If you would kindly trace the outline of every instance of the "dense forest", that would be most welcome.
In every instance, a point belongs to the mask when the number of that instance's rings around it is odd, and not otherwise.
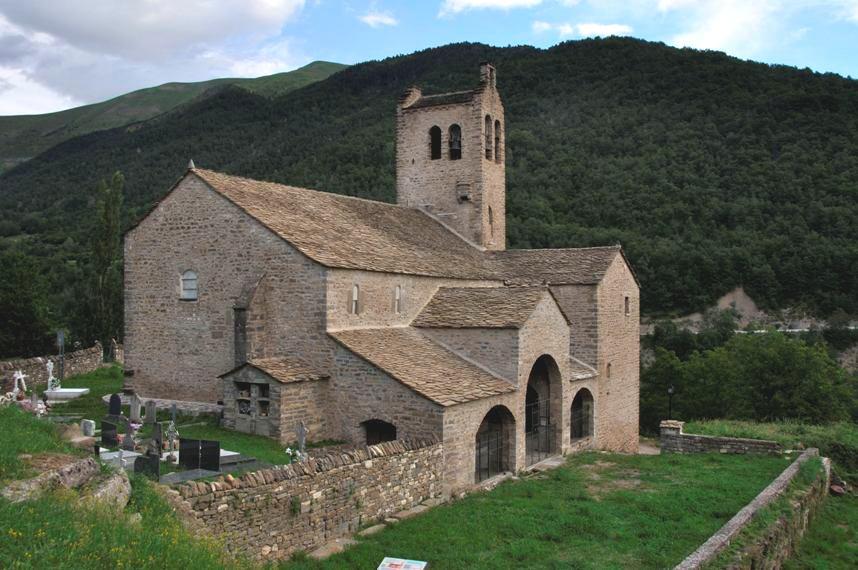
[[[123,226],[140,218],[183,172],[189,157],[200,167],[391,202],[394,196],[394,112],[397,98],[408,85],[417,84],[427,93],[471,88],[478,82],[477,63],[489,59],[498,67],[498,85],[506,108],[509,247],[515,248],[584,246],[623,243],[641,281],[644,312],[654,315],[698,310],[738,284],[765,308],[803,307],[823,317],[839,309],[858,313],[858,83],[835,75],[741,61],[719,53],[676,48],[630,39],[611,38],[563,43],[549,49],[456,44],[351,67],[323,80],[274,99],[231,86],[165,115],[137,124],[71,139],[0,176],[0,257],[19,253],[36,260],[46,297],[42,305],[46,321],[72,329],[80,292],[75,285],[90,260],[89,238],[96,224],[96,183],[119,170],[124,176]]]

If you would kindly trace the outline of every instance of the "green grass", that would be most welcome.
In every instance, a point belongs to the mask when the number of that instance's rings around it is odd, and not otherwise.
[[[223,560],[224,552],[222,546],[213,541],[191,537],[182,527],[171,508],[147,481],[135,477],[131,501],[126,509],[126,514],[139,513],[143,516],[137,525],[128,518],[106,510],[79,508],[76,504],[79,496],[73,491],[58,492],[33,501],[16,504],[0,499],[0,568],[53,568],[86,569],[119,568],[174,568],[195,569],[239,567],[239,563]]]
[[[70,377],[62,382],[62,388],[89,388],[90,392],[85,395],[64,404],[56,405],[52,408],[52,413],[58,415],[80,415],[84,418],[98,421],[107,414],[107,404],[101,399],[104,395],[122,392],[123,378],[122,369],[118,364],[98,369],[89,373]]]
[[[792,570],[803,569],[817,569],[821,570],[850,569],[854,568],[858,559],[858,495],[854,493],[843,497],[828,497],[821,509],[816,515],[807,533],[800,543],[796,555],[785,563],[784,568]]]
[[[58,439],[55,425],[45,420],[41,420],[30,414],[22,411],[16,405],[0,407],[0,436],[2,440],[0,447],[0,486],[5,481],[27,477],[30,473],[24,464],[17,458],[21,453],[33,454],[45,452],[56,452],[69,453],[73,452],[71,448]]]
[[[814,425],[791,421],[761,423],[746,421],[718,420],[688,422],[685,426],[685,433],[730,437],[741,437],[755,439],[765,439],[780,442],[786,449],[797,449],[815,447],[819,449],[821,455],[831,458],[839,475],[853,482],[858,482],[858,427],[855,423],[841,422],[824,425]]]
[[[428,560],[432,569],[496,568],[670,568],[699,546],[784,469],[789,464],[785,458],[764,456],[693,455],[633,456],[587,453],[570,457],[566,466],[548,473],[542,478],[531,478],[504,483],[492,492],[475,494],[389,528],[380,533],[360,540],[360,545],[320,563],[303,557],[281,566],[283,570],[331,568],[374,568],[385,555]]]

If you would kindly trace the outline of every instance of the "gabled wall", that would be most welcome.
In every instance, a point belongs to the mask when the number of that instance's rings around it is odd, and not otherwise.
[[[271,344],[265,350],[271,353],[295,353],[321,369],[332,361],[333,343],[325,334],[325,268],[308,259],[190,173],[140,224],[125,235],[125,368],[133,372],[126,382],[143,396],[213,402],[221,399],[221,384],[217,376],[234,367],[233,306],[241,294],[264,274],[269,285],[278,293],[268,300],[267,338]],[[198,274],[199,297],[197,301],[180,301],[180,276],[187,269]]]

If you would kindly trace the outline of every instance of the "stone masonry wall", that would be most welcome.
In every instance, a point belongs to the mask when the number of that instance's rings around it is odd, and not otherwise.
[[[745,454],[749,453],[764,454],[778,454],[783,451],[781,445],[772,441],[738,438],[719,437],[687,434],[683,433],[684,422],[673,420],[663,420],[660,425],[660,445],[663,452],[674,453],[698,453],[715,452],[735,454]]]
[[[59,378],[59,357],[54,355],[22,359],[0,361],[0,384],[3,393],[11,391],[14,386],[13,376],[17,370],[21,370],[26,376],[25,381],[29,390],[46,386],[48,379],[46,365],[48,361],[54,362],[54,376]],[[95,345],[89,348],[65,353],[64,374],[66,378],[74,375],[88,373],[100,368],[103,364],[103,353],[102,346],[97,340]]]
[[[639,301],[639,289],[629,268],[621,255],[616,255],[599,286],[597,295],[598,307],[599,352],[597,369],[599,373],[598,413],[595,419],[595,435],[597,448],[622,452],[637,452],[639,443],[640,334]],[[625,312],[625,297],[630,301],[629,314]]]
[[[221,399],[221,384],[217,376],[235,367],[233,307],[244,292],[263,277],[277,293],[266,302],[266,354],[297,354],[321,370],[330,365],[335,344],[325,333],[325,268],[313,262],[202,182],[194,175],[189,173],[149,216],[125,235],[125,367],[134,373],[126,378],[126,386],[135,389],[141,396],[211,402]],[[198,273],[199,300],[180,301],[180,275],[188,269]]]
[[[597,365],[598,353],[598,320],[597,287],[593,285],[564,285],[560,286],[552,286],[551,290],[559,305],[570,322],[570,355],[594,367]]]
[[[362,449],[314,458],[302,463],[275,467],[234,478],[221,478],[211,483],[192,482],[178,486],[172,499],[197,532],[224,537],[228,549],[258,560],[285,559],[298,550],[311,550],[333,539],[353,534],[362,526],[415,506],[440,494],[443,468],[443,447],[436,439],[388,442]]]

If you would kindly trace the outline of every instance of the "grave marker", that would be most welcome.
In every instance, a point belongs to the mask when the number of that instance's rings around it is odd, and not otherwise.
[[[109,400],[108,411],[108,415],[113,417],[117,417],[121,416],[121,398],[119,394],[112,394]]]
[[[157,455],[146,455],[135,458],[134,467],[134,473],[138,473],[157,481],[160,479],[160,457]]]
[[[145,405],[145,424],[154,424],[156,421],[156,412],[157,414],[156,403],[152,400],[148,400]]]
[[[101,425],[101,442],[104,447],[115,447],[118,443],[117,432],[117,428],[116,424],[102,420]]]
[[[130,402],[130,410],[129,417],[130,421],[137,423],[141,423],[141,402],[139,398],[136,393],[131,395]]]

